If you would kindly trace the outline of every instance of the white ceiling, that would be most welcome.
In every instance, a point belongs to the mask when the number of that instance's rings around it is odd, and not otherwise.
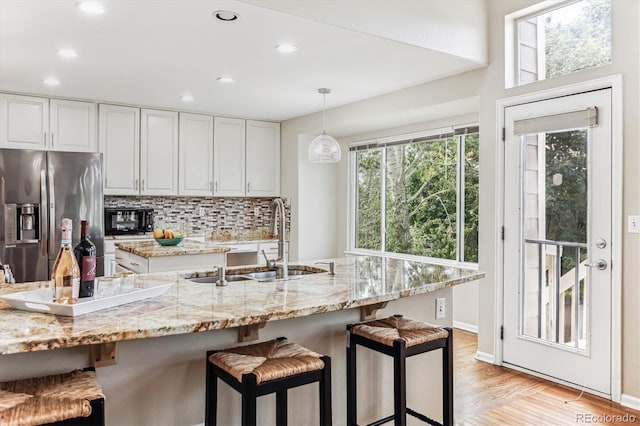
[[[480,67],[486,63],[486,20],[483,3],[476,0],[393,0],[292,1],[272,0],[104,0],[106,13],[96,16],[87,16],[77,8],[75,0],[0,0],[0,90],[194,111],[258,119],[279,121],[321,110],[323,97],[315,91],[320,87],[329,87],[333,92],[327,96],[327,109]],[[212,12],[221,9],[234,10],[241,18],[234,22],[222,22],[212,17]],[[295,44],[299,51],[289,54],[278,53],[273,47],[284,42]],[[56,50],[69,47],[77,51],[77,59],[63,59],[56,54]],[[46,77],[56,77],[62,84],[56,87],[43,86]],[[233,76],[236,82],[222,85],[215,78],[225,75]],[[187,104],[178,99],[182,94],[192,94],[196,100]]]

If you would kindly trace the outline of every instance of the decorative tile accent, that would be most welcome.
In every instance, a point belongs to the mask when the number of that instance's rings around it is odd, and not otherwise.
[[[213,198],[165,196],[104,196],[104,206],[112,208],[122,207],[141,208],[152,208],[155,212],[155,222],[165,227],[170,227],[187,232],[195,232],[202,231],[206,232],[227,230],[233,233],[248,231],[262,230],[268,228],[270,219],[270,205],[273,198]],[[287,232],[290,228],[291,210],[289,201],[285,198]]]

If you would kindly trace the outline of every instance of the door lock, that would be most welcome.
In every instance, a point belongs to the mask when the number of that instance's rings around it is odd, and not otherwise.
[[[594,267],[599,270],[604,270],[606,269],[608,265],[606,261],[603,259],[599,259],[594,263],[585,263],[585,265],[583,266],[590,267]]]
[[[601,238],[598,238],[595,243],[596,247],[600,249],[606,248],[607,244],[605,240]]]

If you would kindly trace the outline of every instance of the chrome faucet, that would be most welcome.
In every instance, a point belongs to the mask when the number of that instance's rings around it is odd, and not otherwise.
[[[267,262],[267,266],[271,269],[275,268],[277,271],[277,278],[288,278],[288,273],[287,258],[285,237],[286,231],[286,225],[285,227],[286,217],[284,203],[281,198],[275,198],[271,203],[271,210],[269,231],[272,237],[278,235],[278,258],[274,260],[267,259],[266,253],[262,252]],[[276,234],[276,217],[278,217],[278,231]]]

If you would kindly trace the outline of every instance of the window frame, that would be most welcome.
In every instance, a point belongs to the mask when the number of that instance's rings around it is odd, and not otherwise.
[[[573,4],[578,3],[585,0],[567,0],[563,1],[551,0],[545,0],[529,7],[516,11],[505,16],[505,35],[504,39],[505,45],[504,49],[505,55],[505,88],[515,88],[542,81],[547,80],[546,73],[546,57],[543,52],[538,51],[538,73],[542,73],[543,77],[531,82],[520,83],[520,54],[519,23],[550,12],[567,7]],[[556,78],[580,72],[585,70],[578,70],[570,73],[557,76],[550,78]],[[545,38],[539,31],[537,35],[539,45],[541,39]],[[612,56],[613,54],[613,45],[612,47]]]
[[[444,127],[421,131],[353,142],[349,144],[349,176],[348,225],[347,229],[348,237],[346,255],[372,255],[413,261],[424,262],[474,269],[478,270],[478,263],[458,260],[464,255],[464,238],[465,194],[464,190],[465,166],[465,144],[459,142],[468,133],[456,134],[457,130],[468,128],[479,128],[478,122],[461,125]],[[456,176],[456,259],[447,259],[386,251],[386,150],[384,146],[390,143],[400,142],[452,133],[457,142],[456,153],[457,157]],[[363,147],[378,148],[381,152],[380,215],[381,230],[380,228],[381,250],[375,250],[357,247],[357,209],[358,205],[357,176],[358,167],[357,158],[357,150],[351,149]]]

